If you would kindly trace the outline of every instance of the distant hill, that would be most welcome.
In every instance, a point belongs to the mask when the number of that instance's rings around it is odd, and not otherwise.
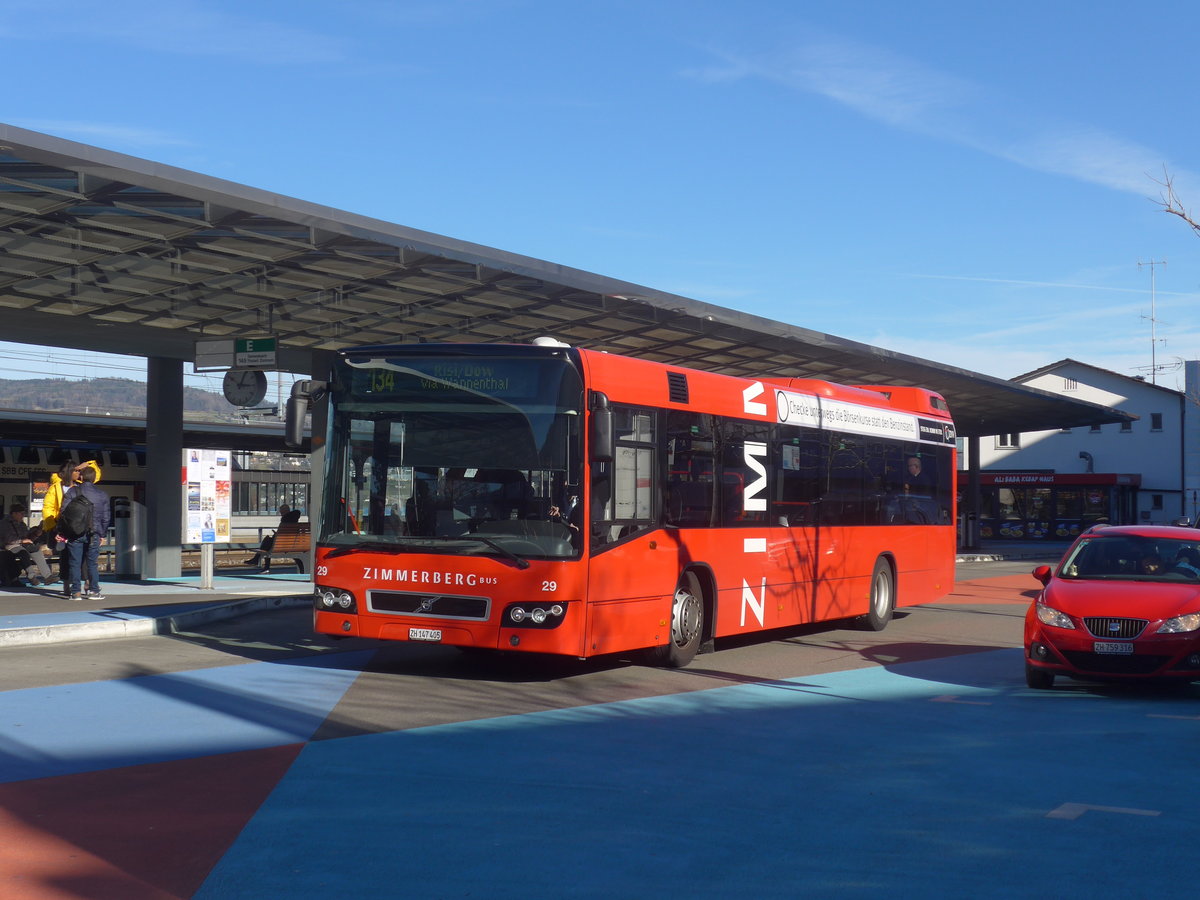
[[[0,407],[72,414],[112,415],[130,417],[144,417],[146,409],[146,384],[132,379],[116,378],[101,378],[78,380],[41,378],[37,379],[0,379]],[[184,386],[184,414],[186,419],[214,421],[241,421],[237,411],[221,394]]]

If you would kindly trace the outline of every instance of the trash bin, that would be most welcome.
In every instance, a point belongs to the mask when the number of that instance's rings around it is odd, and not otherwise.
[[[115,573],[117,578],[140,578],[142,574],[145,544],[146,518],[144,505],[123,497],[115,497],[113,501],[114,544],[115,550]]]

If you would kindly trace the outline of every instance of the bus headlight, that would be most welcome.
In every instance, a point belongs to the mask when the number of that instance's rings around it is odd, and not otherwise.
[[[353,595],[347,591],[331,588],[317,588],[314,594],[314,607],[320,611],[350,613],[356,612],[356,605]]]
[[[558,627],[562,622],[566,614],[569,604],[556,603],[548,606],[531,603],[511,604],[504,612],[503,623],[510,626],[517,625],[528,628],[537,628],[548,629]]]

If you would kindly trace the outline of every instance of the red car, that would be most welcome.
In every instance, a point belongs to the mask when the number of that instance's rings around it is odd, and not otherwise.
[[[1031,688],[1050,689],[1057,674],[1090,680],[1173,679],[1183,681],[1200,680],[1200,530],[1177,526],[1097,526],[1082,534],[1070,547],[1056,569],[1043,565],[1032,572],[1044,586],[1026,614],[1024,635],[1026,682]]]

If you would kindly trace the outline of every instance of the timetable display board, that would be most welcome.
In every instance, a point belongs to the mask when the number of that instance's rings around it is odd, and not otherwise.
[[[231,493],[232,473],[231,450],[185,449],[183,453],[183,479],[184,501],[183,543],[215,544],[229,542],[231,534]]]

